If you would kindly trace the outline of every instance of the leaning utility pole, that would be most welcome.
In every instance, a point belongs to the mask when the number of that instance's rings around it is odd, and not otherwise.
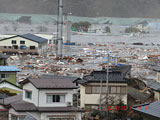
[[[57,53],[57,57],[62,57],[62,42],[63,44],[62,34],[63,20],[63,0],[58,0],[58,25],[57,23],[58,27],[57,25],[58,31],[57,29],[58,34],[57,39],[58,45],[57,46],[58,48]]]

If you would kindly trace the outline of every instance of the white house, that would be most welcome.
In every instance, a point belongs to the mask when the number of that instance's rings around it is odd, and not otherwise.
[[[32,115],[35,119],[40,120],[81,120],[81,112],[83,112],[83,110],[76,107],[73,107],[73,94],[74,94],[77,87],[72,81],[73,78],[69,77],[55,76],[50,77],[46,76],[45,77],[41,77],[36,79],[31,78],[27,79],[20,83],[23,85],[23,93],[21,97],[17,95],[17,99],[14,95],[14,99],[10,98],[11,99],[7,98],[7,99],[3,101],[3,104],[7,105],[8,104],[10,105],[9,110],[9,120],[24,120],[27,114],[28,114]],[[2,101],[0,101],[1,105]]]
[[[34,54],[45,55],[47,51],[48,44],[48,40],[38,36],[31,34],[25,34],[23,35],[18,35],[6,38],[0,40],[0,51],[2,51],[4,53],[19,53]]]
[[[85,76],[81,79],[76,79],[78,80],[74,81],[80,84],[80,106],[81,108],[85,108],[86,111],[90,111],[93,109],[97,109],[100,107],[100,103],[103,109],[104,108],[106,104],[106,97],[107,89],[106,85],[107,73],[106,71],[94,71],[89,75]],[[108,104],[110,105],[114,105],[118,103],[119,99],[120,99],[125,103],[123,104],[127,104],[127,82],[124,78],[123,73],[119,71],[111,71],[109,72],[108,81]]]

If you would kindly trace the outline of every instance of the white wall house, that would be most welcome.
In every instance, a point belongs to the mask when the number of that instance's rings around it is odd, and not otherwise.
[[[106,80],[107,76],[106,71],[95,71],[90,74],[92,75],[85,76],[81,79],[76,82],[80,84],[80,106],[81,108],[85,108],[86,111],[89,111],[93,109],[98,109],[101,103],[102,108],[103,107],[105,107],[106,101],[106,95],[107,91],[106,86]],[[114,105],[118,103],[119,99],[120,99],[125,103],[123,104],[127,104],[127,82],[123,77],[122,73],[117,71],[111,71],[113,72],[109,72],[109,77],[108,82],[109,80],[108,87],[108,95],[109,93],[108,101],[109,105]]]
[[[22,35],[18,35],[7,38],[5,38],[0,40],[0,51],[2,51],[4,53],[16,53],[37,54],[43,55],[46,54],[48,45],[48,40],[38,36],[31,34],[26,34]]]
[[[83,110],[76,107],[73,107],[73,99],[74,89],[77,89],[77,86],[73,83],[72,82],[69,77],[58,77],[48,78],[44,77],[46,78],[31,79],[27,79],[20,83],[23,84],[23,89],[22,100],[10,104],[11,106],[9,109],[9,120],[23,120],[28,114],[32,116],[34,118],[38,120],[81,120],[81,112],[83,112]]]

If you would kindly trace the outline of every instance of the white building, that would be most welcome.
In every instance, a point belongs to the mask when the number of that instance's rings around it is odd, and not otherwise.
[[[93,109],[98,109],[101,103],[101,105],[104,110],[106,103],[106,95],[107,91],[106,86],[107,72],[105,71],[93,71],[90,75],[86,76],[85,76],[81,79],[76,82],[80,84],[80,106],[81,108],[85,108],[86,111],[90,111]],[[123,73],[119,71],[111,71],[113,72],[109,72],[108,87],[108,96],[109,94],[108,100],[108,104],[110,105],[114,105],[118,103],[119,99],[120,99],[125,103],[123,104],[127,104],[127,82],[124,78]]]
[[[11,37],[5,38],[0,40],[0,51],[2,51],[4,53],[19,53],[34,54],[45,55],[47,52],[48,44],[48,40],[38,36],[31,34],[26,34],[22,35],[16,35]]]
[[[54,76],[50,77],[47,76],[35,79],[30,79],[32,78],[27,79],[20,83],[23,85],[23,93],[21,97],[19,95],[19,100],[14,96],[14,100],[10,100],[13,98],[7,98],[4,103],[7,103],[7,101],[13,101],[10,103],[9,114],[9,120],[24,120],[25,116],[28,114],[32,115],[35,119],[40,120],[81,120],[81,113],[83,110],[76,107],[73,107],[73,95],[76,91],[77,87],[72,81],[73,78],[67,77],[58,76]]]

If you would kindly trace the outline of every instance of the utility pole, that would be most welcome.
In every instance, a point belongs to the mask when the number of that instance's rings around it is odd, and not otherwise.
[[[58,0],[58,25],[57,23],[58,27],[57,25],[58,31],[57,29],[58,34],[57,38],[58,42],[57,40],[58,44],[57,57],[62,57],[62,42],[63,44],[62,34],[63,20],[63,0]]]
[[[109,53],[109,46],[108,44],[107,53],[107,69],[106,82],[106,102],[107,116],[107,120],[109,120],[109,110],[107,109],[108,105],[109,89],[108,90],[109,86],[108,84],[109,78],[109,56],[110,58]]]

